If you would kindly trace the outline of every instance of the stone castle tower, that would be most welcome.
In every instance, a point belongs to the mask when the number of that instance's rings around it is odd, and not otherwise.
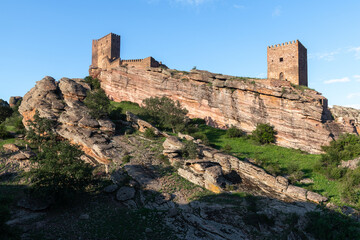
[[[124,60],[120,58],[120,36],[113,33],[111,33],[101,38],[92,41],[92,63],[89,69],[106,69],[113,68],[119,66],[135,67],[140,68],[158,67],[162,66],[167,67],[153,58],[151,56],[143,59],[134,59]]]
[[[93,40],[92,43],[92,67],[106,68],[108,63],[120,58],[120,36],[112,33],[109,34],[97,40]]]
[[[267,51],[267,65],[268,63],[267,78],[270,79],[274,79],[287,80],[296,85],[301,85],[308,86],[307,67],[307,50],[297,39],[296,41],[288,42],[280,44],[273,46],[268,46]]]

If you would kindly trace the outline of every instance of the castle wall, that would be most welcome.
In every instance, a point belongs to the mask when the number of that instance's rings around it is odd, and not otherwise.
[[[109,61],[111,62],[119,58],[120,58],[120,36],[112,33],[109,34],[97,40],[93,40],[92,47],[92,67],[97,67],[105,69],[109,66]]]
[[[268,47],[267,52],[268,74],[268,78],[287,80],[296,85],[302,85],[307,86],[307,51],[305,47],[298,41],[289,42]]]
[[[151,67],[158,67],[161,65],[155,59],[151,57],[146,57],[148,58],[141,59],[123,60],[121,60],[121,64],[130,67],[146,68]]]

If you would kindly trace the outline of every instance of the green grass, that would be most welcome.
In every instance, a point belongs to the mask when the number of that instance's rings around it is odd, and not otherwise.
[[[288,168],[295,164],[299,166],[299,170],[304,171],[304,178],[310,178],[314,180],[314,184],[299,185],[303,187],[329,197],[330,201],[336,204],[343,205],[340,198],[341,186],[340,182],[329,180],[323,175],[314,171],[314,168],[321,159],[321,155],[308,154],[298,150],[286,148],[274,145],[256,145],[251,139],[245,138],[226,138],[226,130],[217,129],[204,125],[199,125],[200,132],[206,134],[212,146],[218,149],[222,149],[227,145],[231,146],[231,154],[241,159],[249,158],[259,162],[262,167],[267,171],[272,166],[278,166],[281,173],[286,174]]]
[[[126,114],[126,111],[129,111],[133,113],[133,114],[140,115],[144,114],[144,110],[138,104],[131,102],[128,101],[118,102],[111,101],[111,107],[114,109],[121,109],[121,113],[124,114]]]

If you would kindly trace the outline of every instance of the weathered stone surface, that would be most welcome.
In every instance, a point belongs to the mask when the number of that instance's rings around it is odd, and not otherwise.
[[[349,107],[345,107],[334,105],[330,110],[332,114],[335,118],[335,120],[341,123],[343,123],[345,122],[356,127],[358,134],[360,134],[360,109],[351,108]]]
[[[32,120],[37,110],[40,116],[46,118],[57,121],[57,127],[53,130],[63,138],[68,139],[71,143],[80,145],[85,154],[94,159],[100,163],[108,164],[110,160],[119,158],[119,153],[115,146],[111,143],[110,138],[111,134],[115,131],[115,126],[110,120],[106,119],[95,120],[89,113],[89,109],[84,105],[83,101],[90,86],[81,79],[75,79],[63,78],[56,82],[52,77],[46,77],[37,83],[25,96],[19,108],[19,112],[23,115],[23,123],[27,127],[27,121]]]
[[[161,131],[159,130],[151,124],[139,118],[134,114],[128,111],[127,110],[126,115],[127,121],[132,123],[132,126],[137,129],[141,132],[145,132],[147,128],[152,129],[153,129],[156,135],[160,135],[161,133]]]
[[[103,191],[107,193],[111,193],[115,192],[118,188],[118,185],[114,184],[110,185],[106,187],[105,187]]]
[[[327,200],[327,198],[319,194],[314,192],[308,191],[307,194],[307,198],[308,200],[313,202],[318,203],[326,202]]]
[[[268,123],[274,126],[277,133],[277,145],[299,149],[312,153],[321,153],[321,145],[326,145],[332,140],[332,136],[336,137],[342,132],[355,132],[354,127],[333,121],[326,105],[326,99],[318,92],[307,89],[303,91],[294,88],[286,81],[262,79],[256,79],[248,81],[234,78],[219,79],[215,84],[207,84],[215,81],[215,75],[209,72],[195,70],[185,75],[170,76],[158,71],[148,71],[138,68],[125,69],[121,67],[105,71],[98,70],[96,75],[101,81],[101,86],[109,96],[116,101],[132,101],[140,104],[146,98],[165,95],[180,102],[189,112],[189,117],[203,118],[211,125],[223,128],[233,125],[247,132],[253,131],[258,123]],[[182,76],[186,76],[189,81],[181,81]]]
[[[3,147],[4,150],[7,151],[16,152],[20,150],[19,147],[14,144],[4,144]]]
[[[178,135],[179,138],[181,139],[185,139],[189,141],[193,141],[194,139],[195,138],[191,136],[186,134],[183,134],[179,132]]]
[[[13,107],[17,105],[22,99],[22,97],[20,96],[11,96],[9,100],[9,103],[10,107]]]
[[[304,201],[308,200],[307,199],[307,190],[300,187],[295,186],[291,185],[289,185],[286,191],[286,195],[287,193],[288,195],[296,197]],[[312,196],[315,196],[311,194],[309,194]]]
[[[173,151],[174,152],[179,152],[184,148],[184,144],[177,138],[172,136],[166,139],[163,144],[164,149]]]
[[[116,196],[117,200],[122,201],[124,201],[132,199],[135,195],[135,189],[130,187],[128,187],[124,186],[126,187],[121,187],[117,192]]]
[[[20,151],[20,152],[10,157],[10,160],[20,161],[29,160],[31,157],[36,156],[34,155],[36,154],[31,151]]]
[[[20,199],[17,203],[17,206],[20,207],[31,210],[32,211],[39,211],[47,209],[50,205],[50,201],[37,199],[27,198],[22,198],[24,199]]]
[[[338,166],[344,168],[348,168],[352,170],[357,169],[355,168],[359,167],[360,157],[352,160],[345,161],[341,161],[340,165]]]

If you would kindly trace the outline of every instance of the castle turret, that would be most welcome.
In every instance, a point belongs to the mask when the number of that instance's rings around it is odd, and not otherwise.
[[[96,68],[96,67],[106,69],[109,64],[110,63],[118,59],[120,59],[120,36],[112,33],[109,34],[97,40],[93,40],[92,43],[92,63],[91,67]]]
[[[294,84],[308,86],[307,65],[307,49],[300,43],[297,39],[296,41],[288,42],[267,47],[267,65],[268,63],[267,77],[270,79],[274,79],[287,80]]]

